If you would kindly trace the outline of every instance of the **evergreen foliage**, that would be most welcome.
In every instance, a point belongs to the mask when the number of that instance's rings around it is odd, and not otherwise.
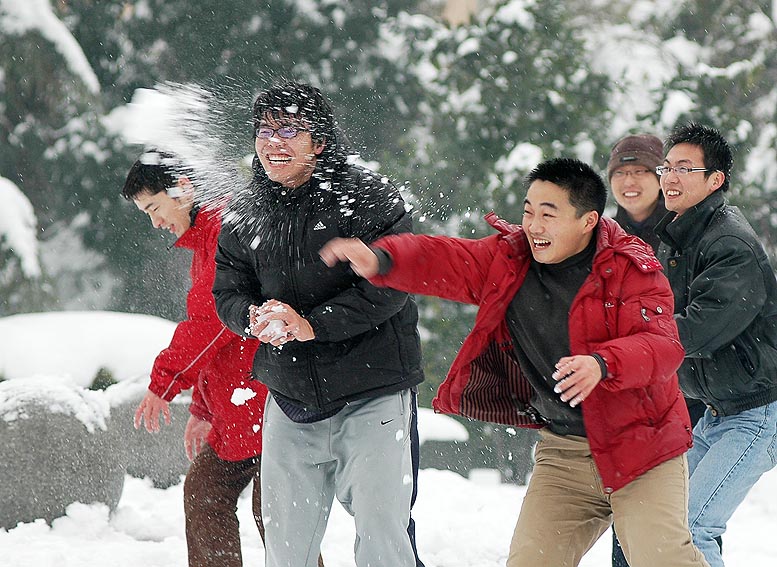
[[[574,156],[604,168],[611,144],[626,133],[647,129],[663,136],[678,122],[693,119],[722,129],[737,151],[731,198],[741,205],[771,249],[777,245],[777,218],[769,206],[777,189],[777,24],[770,0],[676,1],[576,0],[568,2],[486,1],[468,25],[449,27],[439,16],[441,2],[404,0],[282,0],[258,3],[235,0],[58,0],[51,8],[79,45],[99,84],[99,89],[73,71],[60,50],[37,29],[21,30],[8,25],[9,14],[0,13],[0,175],[13,181],[32,202],[39,224],[44,276],[34,283],[18,278],[18,260],[9,249],[0,252],[0,292],[5,299],[2,314],[50,309],[103,309],[151,313],[174,319],[183,317],[188,255],[166,250],[174,241],[152,230],[146,219],[118,196],[124,177],[140,150],[109,133],[102,118],[130,101],[136,90],[169,81],[204,85],[246,112],[225,116],[224,131],[235,133],[227,142],[247,155],[253,150],[248,119],[254,93],[282,77],[315,83],[330,97],[349,143],[405,189],[404,194],[415,207],[417,230],[474,237],[490,233],[481,217],[491,208],[511,222],[520,222],[523,175],[540,160],[562,155]],[[420,392],[426,406],[472,322],[473,308],[419,297],[428,380]],[[621,57],[619,39],[650,48],[656,62],[632,60],[648,69],[642,76],[618,72],[607,66]]]
[[[89,387],[90,390],[104,390],[118,382],[114,377],[113,372],[109,369],[105,367],[100,367],[97,372],[92,382]]]

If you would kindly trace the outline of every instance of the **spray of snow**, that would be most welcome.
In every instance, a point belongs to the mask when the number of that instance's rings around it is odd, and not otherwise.
[[[129,143],[162,150],[175,155],[180,161],[195,186],[195,199],[200,205],[210,208],[219,208],[236,188],[247,185],[251,177],[250,162],[253,153],[250,120],[251,97],[246,89],[226,84],[218,94],[199,85],[167,82],[152,89],[137,89],[128,105],[113,110],[103,121],[108,130],[122,137]]]
[[[116,109],[103,119],[106,128],[130,143],[158,149],[174,154],[193,183],[195,202],[205,208],[224,209],[224,222],[239,230],[251,247],[279,248],[285,250],[289,246],[291,225],[267,214],[268,209],[274,209],[275,191],[257,191],[252,167],[255,156],[252,113],[253,99],[247,87],[231,80],[212,88],[194,84],[166,83],[157,85],[152,89],[138,89],[129,104]],[[358,205],[366,209],[383,206],[393,208],[394,202],[364,202],[357,189],[344,182],[335,187],[325,174],[321,179],[313,179],[321,191],[335,193],[342,216],[354,215]],[[343,155],[348,163],[363,167],[374,173],[379,164],[365,161],[347,150]],[[289,106],[283,110],[292,115],[304,111],[296,106]],[[407,189],[403,186],[398,189],[404,194]]]

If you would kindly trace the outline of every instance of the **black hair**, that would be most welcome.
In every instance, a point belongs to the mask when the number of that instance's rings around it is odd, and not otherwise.
[[[607,190],[603,181],[592,167],[578,160],[570,158],[555,158],[539,164],[528,174],[525,180],[526,190],[535,181],[547,181],[560,187],[568,193],[570,202],[576,210],[578,218],[591,211],[596,211],[601,218],[604,211],[607,197]]]
[[[684,143],[701,147],[704,161],[703,166],[708,169],[704,174],[705,179],[717,170],[724,174],[724,181],[719,190],[726,191],[730,188],[729,182],[733,161],[732,151],[727,141],[718,130],[698,123],[691,122],[680,126],[674,129],[665,142],[665,148],[667,152],[676,145]]]
[[[128,174],[121,192],[122,196],[128,200],[132,200],[142,193],[148,193],[154,195],[167,190],[176,185],[180,176],[186,174],[178,159],[171,154],[153,149],[145,152],[132,166]]]
[[[319,158],[324,163],[331,161],[340,151],[334,114],[332,108],[319,89],[308,84],[293,82],[288,82],[271,87],[260,93],[255,100],[253,107],[253,115],[254,129],[258,129],[262,120],[269,116],[278,121],[290,118],[302,119],[310,130],[312,141],[317,144],[325,141],[325,147]]]

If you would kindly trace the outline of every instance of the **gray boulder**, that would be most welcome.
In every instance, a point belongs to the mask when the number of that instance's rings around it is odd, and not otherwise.
[[[160,432],[148,433],[143,425],[138,431],[134,427],[134,416],[139,403],[146,394],[148,381],[147,377],[140,380],[125,381],[108,388],[106,393],[111,409],[111,423],[108,437],[110,444],[120,449],[120,456],[128,474],[137,478],[149,478],[157,488],[165,488],[179,483],[182,475],[186,474],[190,464],[186,456],[183,442],[185,427],[190,415],[188,409],[191,398],[185,394],[179,395],[170,405],[171,425],[162,424]]]
[[[48,522],[65,514],[68,506],[75,502],[89,503],[100,502],[115,510],[123,491],[124,469],[120,452],[113,449],[107,441],[110,422],[109,406],[102,392],[89,391],[59,378],[31,377],[0,382],[0,510],[0,528],[12,529],[20,522],[30,522],[41,517]]]

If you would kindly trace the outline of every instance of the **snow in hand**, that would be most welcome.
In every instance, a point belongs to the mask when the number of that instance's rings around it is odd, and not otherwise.
[[[267,339],[268,342],[272,342],[278,339],[285,337],[286,333],[282,330],[286,325],[283,320],[275,319],[270,321],[257,337],[261,339]],[[253,334],[260,324],[265,322],[272,313],[280,313],[287,311],[282,305],[276,305],[270,308],[270,310],[260,315],[261,311],[265,306],[257,307],[252,305],[250,308],[253,317],[257,316],[256,321],[250,328],[250,333]]]

